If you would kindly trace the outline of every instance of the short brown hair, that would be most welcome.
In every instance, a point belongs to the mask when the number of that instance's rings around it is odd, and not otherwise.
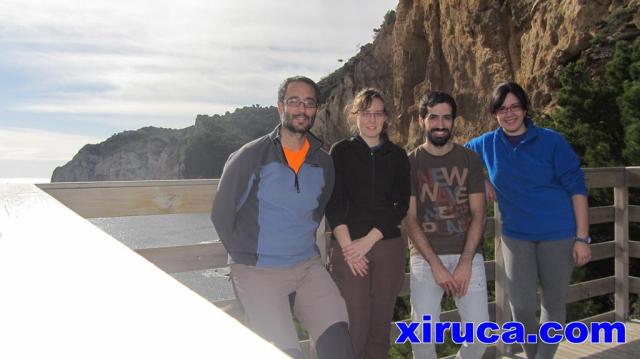
[[[345,110],[345,114],[350,125],[351,130],[355,133],[356,131],[356,117],[358,113],[364,111],[371,106],[374,99],[379,99],[383,104],[383,110],[387,119],[384,124],[383,131],[386,135],[387,127],[387,120],[391,118],[393,114],[389,102],[379,89],[373,88],[366,88],[359,91],[355,96],[353,100],[346,105]]]

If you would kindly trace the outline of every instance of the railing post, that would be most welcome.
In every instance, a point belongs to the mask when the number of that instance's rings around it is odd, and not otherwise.
[[[625,183],[621,186],[614,188],[615,226],[614,238],[615,242],[615,321],[624,321],[628,319],[629,309],[629,218],[628,195],[628,187],[626,187],[626,169],[622,169],[625,171]]]
[[[494,212],[495,224],[494,222],[495,234],[494,240],[495,248],[495,309],[495,321],[501,326],[506,322],[511,320],[511,312],[508,298],[508,294],[506,290],[506,275],[502,250],[500,212],[496,201],[494,204]],[[498,341],[496,345],[496,358],[500,358],[504,355],[508,355],[512,352],[510,345],[505,345],[502,341]]]

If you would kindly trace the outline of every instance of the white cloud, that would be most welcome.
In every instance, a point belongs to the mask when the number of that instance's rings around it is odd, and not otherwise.
[[[130,115],[146,115],[142,122],[134,121],[129,123],[133,126],[145,126],[149,124],[143,121],[153,120],[154,116],[161,122],[163,118],[179,118],[184,117],[186,122],[180,121],[184,127],[192,125],[195,118],[195,114],[208,114],[223,113],[226,111],[233,110],[233,107],[226,104],[220,104],[205,102],[177,102],[155,101],[151,100],[139,102],[131,101],[112,101],[88,98],[87,100],[70,103],[63,101],[42,104],[26,105],[16,109],[27,111],[58,113],[96,115],[112,115],[108,117],[105,117],[105,121],[115,121],[113,115],[121,117],[135,118]]]
[[[97,143],[105,140],[96,137],[47,131],[38,129],[16,128],[4,128],[0,127],[0,160],[14,161],[29,160],[36,159],[42,161],[68,161],[74,156],[83,145],[90,143]]]
[[[373,27],[379,25],[386,10],[395,6],[395,0],[382,0],[366,2],[329,0],[303,3],[291,0],[271,2],[257,0],[169,1],[114,0],[107,2],[89,2],[82,0],[2,0],[0,7],[0,65],[31,73],[35,78],[22,85],[23,90],[45,92],[43,97],[14,100],[14,108],[24,111],[102,113],[105,107],[128,108],[128,113],[148,114],[150,109],[159,102],[165,103],[156,113],[178,113],[195,102],[219,103],[228,105],[261,103],[272,104],[277,85],[284,77],[301,73],[319,79],[339,66],[337,58],[348,58],[356,53],[358,44],[370,41]]]
[[[11,176],[49,176],[41,169],[51,167],[51,163],[66,162],[86,143],[103,141],[94,134],[150,126],[179,128],[191,125],[196,115],[222,113],[248,104],[274,105],[278,84],[289,75],[306,75],[317,80],[341,66],[337,59],[347,59],[356,54],[359,45],[371,41],[374,27],[379,26],[386,11],[395,7],[398,0],[330,0],[303,2],[291,0],[270,1],[256,0],[121,0],[99,1],[73,0],[1,0],[0,5],[0,152],[0,163],[10,163],[15,169]],[[7,177],[6,166],[0,166],[0,177]],[[20,129],[22,119],[27,119],[29,129]],[[81,129],[87,135],[67,135]],[[27,160],[33,164],[32,170],[25,170]],[[56,128],[56,133],[38,128]]]

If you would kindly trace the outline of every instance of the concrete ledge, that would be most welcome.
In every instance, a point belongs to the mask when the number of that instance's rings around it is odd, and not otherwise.
[[[33,185],[0,185],[0,303],[0,358],[250,358],[288,358],[284,354],[158,268],[82,218]]]

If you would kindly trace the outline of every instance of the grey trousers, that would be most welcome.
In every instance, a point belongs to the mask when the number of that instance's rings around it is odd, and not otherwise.
[[[566,303],[569,285],[574,264],[572,253],[574,242],[573,238],[558,240],[537,242],[510,238],[502,235],[502,247],[507,281],[506,286],[514,320],[524,324],[527,334],[532,333],[538,334],[539,322],[554,321],[564,324],[566,320]],[[559,345],[546,344],[539,341],[537,344],[524,344],[523,348],[528,359],[552,359]],[[540,321],[536,318],[537,304],[537,293],[538,282],[541,288],[541,316]]]
[[[412,321],[421,323],[423,315],[428,314],[432,315],[432,323],[440,320],[441,304],[444,290],[438,285],[433,277],[431,266],[421,255],[414,255],[410,257],[411,269],[411,289]],[[483,255],[475,253],[472,263],[472,270],[468,290],[465,296],[459,297],[453,297],[460,314],[462,322],[472,322],[476,324],[489,321],[487,290],[487,283]],[[472,343],[461,345],[455,359],[481,359],[487,346],[477,340]],[[423,344],[412,344],[412,348],[414,359],[436,359],[436,352],[434,343],[425,343]],[[439,255],[440,260],[450,273],[454,272],[461,254],[450,254],[448,255]],[[431,338],[435,338],[435,325],[431,325],[432,331]],[[423,337],[422,328],[418,328],[418,336]]]

